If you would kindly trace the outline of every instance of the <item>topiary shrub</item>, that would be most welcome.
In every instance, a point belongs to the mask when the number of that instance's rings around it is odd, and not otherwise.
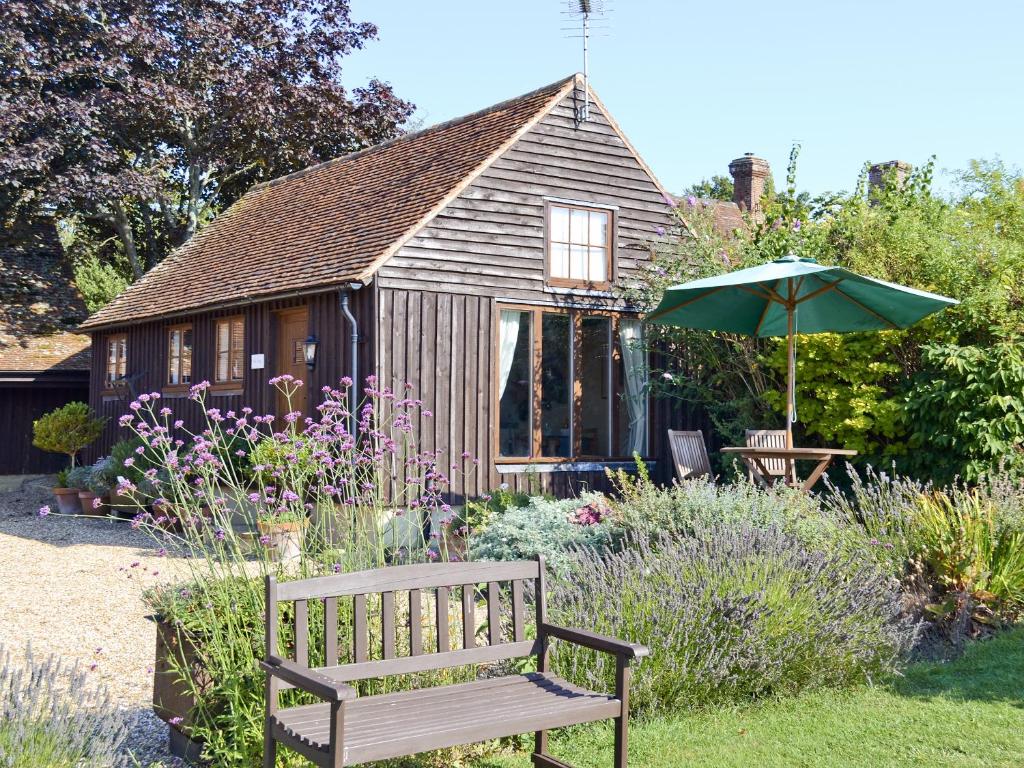
[[[101,435],[106,420],[96,417],[92,410],[87,404],[80,402],[71,402],[44,415],[33,423],[33,445],[47,452],[60,453],[68,455],[71,466],[75,466],[77,454],[84,448],[93,443]]]

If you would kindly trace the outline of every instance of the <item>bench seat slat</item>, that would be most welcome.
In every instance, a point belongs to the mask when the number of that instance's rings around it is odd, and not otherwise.
[[[344,765],[403,756],[419,752],[513,735],[534,730],[560,727],[616,717],[621,713],[621,703],[613,697],[583,690],[552,676],[536,673],[430,689],[356,699],[348,703],[346,710]],[[323,754],[330,737],[329,707],[325,703],[282,710],[276,716],[276,732],[282,733],[285,743],[298,742]],[[388,722],[397,727],[381,727]]]

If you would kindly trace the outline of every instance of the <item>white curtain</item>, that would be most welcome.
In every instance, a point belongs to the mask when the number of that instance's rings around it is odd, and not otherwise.
[[[645,350],[642,343],[642,323],[636,319],[622,318],[619,323],[619,340],[622,351],[625,371],[626,404],[629,418],[628,449],[631,456],[634,452],[645,455],[647,446],[647,401],[648,373]]]
[[[500,315],[499,348],[499,398],[503,395],[510,373],[518,340],[521,317],[522,313],[518,311],[502,310]]]

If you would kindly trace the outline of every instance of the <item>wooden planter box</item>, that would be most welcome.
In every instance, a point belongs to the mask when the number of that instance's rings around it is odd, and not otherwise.
[[[175,670],[186,664],[194,680],[200,681],[200,687],[205,690],[210,683],[200,662],[195,648],[188,641],[182,642],[177,631],[170,623],[156,617],[156,639],[153,692],[153,709],[156,715],[169,724],[169,748],[172,754],[196,765],[201,765],[202,744],[190,738],[189,732],[195,701],[189,686],[181,680]]]

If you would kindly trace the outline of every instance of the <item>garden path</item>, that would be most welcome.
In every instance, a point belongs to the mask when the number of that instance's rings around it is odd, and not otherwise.
[[[40,517],[39,506],[52,502],[47,483],[32,479],[16,489],[0,492],[0,582],[3,586],[4,611],[0,611],[0,644],[16,658],[22,658],[29,643],[35,657],[57,654],[67,662],[78,662],[124,706],[133,724],[129,745],[143,767],[160,760],[167,766],[176,765],[166,754],[167,727],[150,710],[155,639],[155,626],[147,617],[140,593],[144,588],[173,577],[184,563],[158,554],[159,545],[124,522],[103,519]]]

